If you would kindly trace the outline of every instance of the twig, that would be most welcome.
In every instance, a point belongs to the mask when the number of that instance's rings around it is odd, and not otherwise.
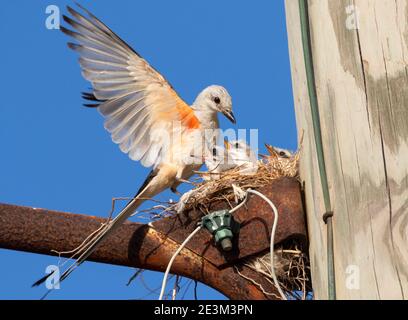
[[[266,295],[274,296],[275,297],[279,299],[281,298],[281,297],[273,293],[268,292],[263,288],[261,284],[257,283],[254,279],[251,278],[246,276],[240,272],[236,266],[234,266],[234,268],[239,275],[247,280],[251,282],[255,285]]]

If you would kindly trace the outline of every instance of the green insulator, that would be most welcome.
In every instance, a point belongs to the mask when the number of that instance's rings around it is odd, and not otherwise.
[[[231,213],[227,210],[221,210],[210,213],[202,218],[202,224],[209,232],[213,234],[215,241],[216,245],[220,245],[224,251],[229,251],[233,248],[232,242],[233,236],[239,232],[239,223],[235,221]]]

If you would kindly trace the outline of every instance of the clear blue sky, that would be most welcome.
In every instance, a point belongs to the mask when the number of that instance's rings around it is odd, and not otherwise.
[[[0,160],[0,202],[102,216],[106,216],[110,208],[111,198],[115,196],[132,196],[149,171],[120,152],[104,129],[101,116],[95,111],[83,107],[80,92],[88,89],[89,85],[81,76],[76,54],[66,47],[67,37],[57,30],[45,29],[45,8],[52,3],[59,6],[62,13],[66,13],[65,4],[73,5],[72,1],[16,0],[2,3],[0,14],[1,49],[0,54],[1,77],[0,126],[1,155]],[[238,122],[237,128],[259,128],[260,152],[264,151],[263,142],[291,149],[296,149],[296,130],[293,106],[283,1],[260,0],[256,1],[183,0],[173,1],[162,0],[118,1],[79,1],[84,5],[134,48],[169,80],[181,96],[190,104],[197,93],[210,84],[224,85],[232,95],[234,112]],[[49,299],[122,299],[157,298],[157,294],[146,296],[148,292],[140,280],[128,287],[124,286],[134,271],[130,268],[87,262],[74,272],[61,288],[50,295]],[[0,299],[38,299],[45,291],[44,287],[31,289],[32,282],[44,274],[47,265],[57,263],[57,258],[0,249]],[[222,295],[203,285],[198,286],[198,296],[204,299],[224,299]],[[145,283],[156,289],[161,282],[162,273],[145,272]],[[166,192],[157,199],[177,198],[173,194]],[[229,126],[228,120],[221,119],[222,128]],[[186,297],[192,298],[191,289]]]

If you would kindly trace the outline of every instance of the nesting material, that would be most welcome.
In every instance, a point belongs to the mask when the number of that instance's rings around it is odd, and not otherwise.
[[[266,156],[262,156],[262,159],[258,161],[257,171],[252,174],[242,174],[242,168],[238,167],[229,170],[218,174],[217,179],[201,182],[185,197],[180,200],[179,205],[181,204],[183,210],[188,210],[194,208],[202,209],[214,201],[221,200],[234,201],[235,195],[232,184],[244,190],[251,188],[255,189],[269,184],[274,180],[283,177],[298,177],[299,150],[288,158],[280,157],[278,153],[272,148],[268,149],[270,154]],[[211,172],[201,172],[200,175],[211,175]]]
[[[290,299],[303,300],[309,297],[310,291],[311,293],[310,268],[309,261],[307,255],[295,241],[288,241],[280,245],[274,250],[274,269],[280,286],[283,291]],[[244,265],[261,274],[263,278],[269,283],[271,287],[274,287],[273,279],[271,274],[270,259],[270,253],[268,252],[250,258],[243,262]],[[274,296],[279,299],[280,297],[272,292],[268,293],[266,288],[260,288],[266,293]]]

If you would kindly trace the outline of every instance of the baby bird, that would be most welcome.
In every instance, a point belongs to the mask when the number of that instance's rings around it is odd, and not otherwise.
[[[239,167],[240,168],[239,172],[243,174],[252,174],[256,173],[258,160],[257,156],[253,150],[242,140],[237,140],[229,142],[228,140],[224,139],[224,147],[217,145],[213,148],[213,154],[205,158],[205,163],[209,172],[203,176],[204,180],[210,180],[219,179],[222,173],[231,169]]]
[[[276,157],[279,159],[290,159],[293,155],[294,154],[290,151],[289,150],[271,146],[271,145],[265,143],[265,146],[269,154],[270,155],[260,155],[262,159],[267,159],[271,157]]]
[[[205,156],[205,161],[208,171],[203,173],[202,177],[206,181],[221,179],[222,174],[231,169],[238,168],[238,173],[245,175],[256,174],[258,167],[258,159],[256,153],[242,140],[235,140],[230,142],[224,138],[224,146],[216,145],[213,147],[212,154]],[[197,193],[202,193],[207,191],[207,185],[203,184],[199,188],[188,191],[181,196],[176,206],[176,212],[180,214],[184,211],[186,205],[193,196]]]

